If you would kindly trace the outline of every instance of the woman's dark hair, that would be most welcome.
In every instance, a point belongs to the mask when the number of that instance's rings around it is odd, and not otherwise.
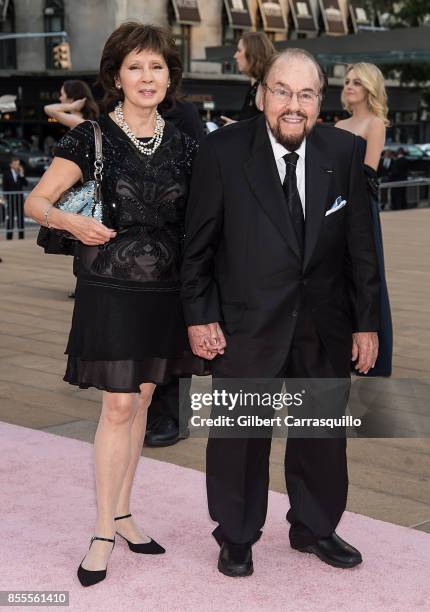
[[[242,34],[241,38],[245,51],[245,55],[248,65],[247,75],[261,82],[266,64],[272,55],[276,53],[276,50],[267,35],[263,32],[246,32]]]
[[[81,110],[84,119],[89,119],[93,120],[97,118],[100,112],[97,103],[96,103],[92,92],[88,84],[81,80],[66,80],[63,84],[63,88],[65,93],[68,98],[74,101],[79,99],[86,98],[86,102],[84,106]]]
[[[132,21],[123,23],[110,35],[103,49],[97,83],[103,87],[105,93],[102,103],[106,112],[110,111],[118,101],[124,99],[123,90],[115,87],[115,78],[118,74],[125,57],[132,51],[150,50],[163,56],[169,69],[170,83],[164,100],[159,106],[159,111],[163,112],[174,106],[181,85],[183,68],[181,58],[171,31],[165,28]]]

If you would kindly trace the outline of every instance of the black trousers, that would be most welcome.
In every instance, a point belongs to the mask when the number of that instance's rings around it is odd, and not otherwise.
[[[155,389],[150,407],[148,413],[148,430],[151,426],[160,416],[169,416],[177,422],[181,431],[188,426],[188,422],[192,412],[190,403],[189,392],[191,385],[191,376],[182,376],[188,380],[184,383],[184,396],[180,399],[179,386],[179,378],[176,378],[171,382],[165,385],[158,385]]]
[[[400,210],[407,209],[406,187],[392,188],[391,199],[391,210]]]
[[[6,238],[9,240],[13,238],[13,231],[16,223],[18,231],[18,237],[23,240],[24,236],[24,198],[20,193],[15,194],[10,194],[6,196],[7,200],[6,221]]]
[[[269,462],[271,438],[220,438],[209,435],[207,449],[207,490],[209,510],[212,519],[219,524],[213,534],[220,544],[224,540],[237,543],[252,543],[259,539],[266,518],[269,480]],[[286,517],[290,524],[290,538],[296,545],[304,545],[322,537],[330,535],[335,529],[346,507],[348,483],[346,451],[346,436],[334,438],[305,438],[289,437],[286,447],[285,460],[285,477],[291,507]],[[345,378],[345,384],[348,394],[350,384],[349,363],[345,363],[345,371],[341,373],[335,371],[309,315],[303,312],[299,315],[292,345],[284,366],[277,377],[294,378]],[[347,395],[339,401],[345,410]]]

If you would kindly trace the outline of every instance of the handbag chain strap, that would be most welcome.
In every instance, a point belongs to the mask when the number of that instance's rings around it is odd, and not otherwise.
[[[101,130],[99,124],[95,121],[90,120],[94,131],[95,147],[94,176],[93,174],[96,185],[95,194],[95,202],[101,202],[101,184],[103,176],[103,166],[102,143],[102,135]]]

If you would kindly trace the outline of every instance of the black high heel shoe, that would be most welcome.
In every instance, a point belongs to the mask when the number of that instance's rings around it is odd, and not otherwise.
[[[128,545],[130,550],[136,553],[147,554],[162,554],[166,552],[165,549],[151,538],[150,542],[146,543],[142,543],[134,544],[128,540],[117,531],[115,532],[126,541]],[[115,521],[125,518],[129,518],[133,515],[131,513],[126,515],[114,518]]]
[[[107,571],[107,567],[103,570],[97,570],[93,571],[86,569],[82,567],[82,562],[86,558],[84,557],[80,565],[78,569],[77,574],[82,586],[91,586],[105,579]],[[101,540],[106,541],[113,542],[112,551],[115,545],[115,539],[106,538],[95,536],[91,538],[90,548],[94,540]]]

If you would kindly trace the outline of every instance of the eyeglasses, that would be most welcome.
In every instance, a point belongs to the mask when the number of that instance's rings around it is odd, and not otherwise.
[[[295,95],[297,96],[298,103],[303,106],[309,106],[315,103],[315,102],[321,95],[311,90],[307,90],[296,92],[292,92],[291,90],[278,87],[277,86],[274,90],[265,83],[264,82],[263,86],[270,91],[273,96],[279,101],[286,103],[290,103]]]

